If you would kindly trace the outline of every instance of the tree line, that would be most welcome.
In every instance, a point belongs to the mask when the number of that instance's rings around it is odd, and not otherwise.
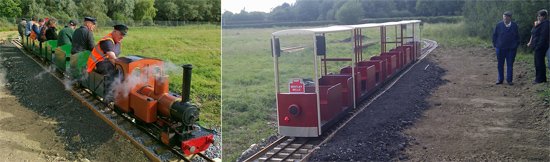
[[[446,1],[420,0],[390,0],[386,1],[374,0],[297,0],[295,4],[284,3],[272,9],[269,13],[261,12],[248,12],[243,9],[240,13],[233,13],[229,11],[225,11],[222,16],[224,22],[241,21],[282,21],[286,22],[293,21],[327,21],[336,20],[343,24],[351,24],[356,23],[363,19],[370,18],[412,17],[413,16],[452,16],[461,15],[463,11],[464,0]]]
[[[76,19],[89,16],[97,18],[99,22],[114,20],[145,20],[150,21],[154,20],[169,21],[210,21],[219,22],[221,19],[221,0],[130,0],[0,0],[0,17],[16,18],[21,17],[29,18],[35,16],[40,18],[53,17],[60,19]]]

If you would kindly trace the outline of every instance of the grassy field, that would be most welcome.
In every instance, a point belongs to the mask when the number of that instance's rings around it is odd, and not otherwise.
[[[270,43],[270,34],[278,29],[265,29],[231,29],[222,31],[222,47],[223,51],[222,60],[223,67],[222,71],[223,75],[222,80],[224,84],[222,85],[223,97],[223,126],[222,130],[223,134],[223,158],[227,161],[235,161],[241,153],[252,144],[260,142],[262,138],[266,138],[273,134],[277,131],[276,123],[274,106],[275,102],[274,93],[274,85],[273,60],[271,56]],[[267,122],[272,122],[272,124],[267,124]]]
[[[132,55],[137,55],[164,60],[166,66],[170,65],[168,74],[170,77],[170,91],[181,94],[182,75],[183,71],[180,66],[186,64],[190,64],[194,65],[191,84],[191,102],[195,104],[201,108],[201,119],[200,123],[204,125],[219,127],[221,126],[221,50],[220,27],[213,25],[189,25],[182,27],[136,27],[128,29],[128,34],[122,41],[122,47],[121,56]],[[103,27],[94,32],[96,42],[109,33],[112,32],[112,28]]]
[[[273,59],[271,52],[270,39],[273,32],[288,29],[286,28],[272,28],[248,29],[224,29],[222,33],[223,65],[222,69],[223,73],[223,138],[224,147],[223,156],[225,160],[232,161],[236,160],[251,144],[264,142],[270,136],[276,134],[277,130]],[[293,78],[315,78],[313,66],[313,43],[311,35],[304,36],[288,36],[280,37],[281,48],[303,45],[307,46],[304,50],[293,52],[283,52],[279,58],[280,84],[281,92],[288,92],[288,82]],[[327,58],[351,58],[353,42],[341,42],[350,38],[351,32],[326,33],[327,51]],[[380,41],[379,28],[374,29],[363,30],[367,37],[362,42]],[[327,67],[327,72],[338,73],[340,68],[350,64],[350,62],[328,62]],[[367,58],[380,52],[380,44],[378,43],[362,50],[367,54],[362,57]]]
[[[191,84],[191,102],[195,104],[201,108],[201,119],[200,124],[219,128],[221,127],[221,51],[220,26],[212,25],[188,25],[183,27],[138,27],[130,28],[127,35],[122,42],[122,51],[121,56],[132,55],[137,55],[164,60],[166,65],[171,67],[167,74],[170,76],[170,91],[181,94],[182,74],[183,70],[180,66],[186,64],[191,64],[194,66]],[[96,28],[94,35],[96,42],[112,31],[112,27],[106,27],[102,28]],[[62,26],[57,26],[58,30],[62,29]]]

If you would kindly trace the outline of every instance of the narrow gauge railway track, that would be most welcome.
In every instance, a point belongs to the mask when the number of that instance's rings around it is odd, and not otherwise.
[[[97,116],[126,138],[130,140],[135,146],[144,152],[144,153],[150,160],[158,162],[172,161],[184,161],[189,162],[198,155],[207,161],[214,161],[202,153],[203,152],[194,155],[188,156],[180,150],[176,148],[169,148],[162,144],[151,134],[141,129],[138,125],[134,123],[135,119],[126,114],[114,111],[111,106],[105,105],[100,98],[92,95],[88,90],[75,87],[71,85],[71,82],[67,82],[70,78],[65,74],[60,72],[56,72],[50,69],[40,58],[29,55],[24,49],[20,41],[12,40],[10,41],[25,55],[35,62],[42,68],[51,75],[63,84],[70,93],[82,102],[82,104],[88,107]]]
[[[284,136],[280,137],[274,142],[265,147],[252,156],[245,160],[245,162],[257,161],[262,162],[278,162],[282,161],[286,162],[303,161],[308,161],[309,157],[313,155],[318,148],[329,140],[343,127],[356,116],[365,109],[389,89],[405,74],[430,53],[438,46],[436,41],[426,39],[422,39],[422,41],[427,44],[421,49],[421,56],[419,56],[417,61],[403,70],[389,82],[384,85],[377,91],[362,102],[357,105],[358,109],[345,116],[345,117],[320,136],[315,138],[306,138],[300,137],[300,138]]]

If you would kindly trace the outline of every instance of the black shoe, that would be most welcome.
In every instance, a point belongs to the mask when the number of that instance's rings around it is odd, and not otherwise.
[[[514,85],[514,83],[512,82],[508,82],[508,85]]]
[[[540,83],[540,82],[535,81],[531,83],[534,85]]]
[[[494,84],[498,85],[503,83],[503,81],[498,81]]]

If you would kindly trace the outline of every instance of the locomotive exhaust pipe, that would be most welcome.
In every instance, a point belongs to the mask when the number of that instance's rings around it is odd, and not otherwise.
[[[181,121],[184,125],[189,126],[190,126],[194,123],[199,120],[200,110],[194,105],[193,105],[189,102],[190,90],[190,86],[192,70],[193,66],[189,64],[187,64],[182,66],[183,70],[182,97],[181,101],[176,102],[171,105],[170,114],[171,118],[177,121]]]
[[[182,104],[189,101],[190,89],[191,81],[192,69],[195,67],[190,64],[187,64],[182,66],[183,70],[183,74],[182,91]]]

